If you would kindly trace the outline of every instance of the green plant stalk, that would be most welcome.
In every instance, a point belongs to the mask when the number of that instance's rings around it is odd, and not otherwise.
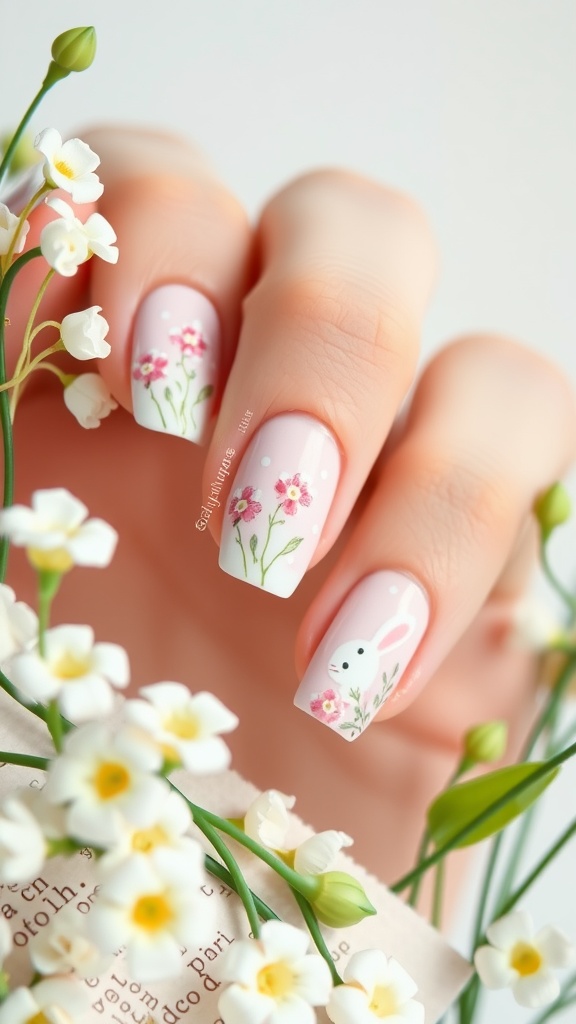
[[[296,890],[292,888],[292,891],[311,936],[319,953],[327,963],[331,973],[334,986],[343,984],[332,957],[328,949],[315,914],[312,908],[306,899]]]
[[[435,875],[431,921],[432,925],[438,930],[440,929],[442,916],[442,906],[444,890],[445,861],[440,861],[436,866]]]
[[[540,548],[540,560],[543,571],[550,584],[567,607],[572,621],[576,616],[576,596],[571,594],[558,579],[552,568],[548,556],[547,549],[547,545],[544,541]]]
[[[50,759],[31,755],[26,755],[13,752],[0,751],[0,761],[11,764],[32,768],[43,771],[47,771],[51,763]]]
[[[471,766],[469,759],[463,756],[444,788],[444,792],[457,782],[461,777]],[[429,830],[426,826],[421,839],[416,860],[415,867],[417,867],[425,858],[430,845],[430,835]],[[413,883],[407,901],[410,906],[416,907],[422,880],[422,876],[418,876]]]
[[[219,879],[233,891],[237,892],[236,885],[229,871],[223,865],[208,854],[205,854],[205,868],[208,873]],[[263,920],[280,920],[279,916],[260,898],[253,892],[251,891],[252,898],[256,907],[259,917]]]
[[[23,134],[32,116],[54,83],[45,81],[27,109],[20,122],[16,130],[0,164],[0,184],[8,170],[14,153]]]
[[[203,833],[222,859],[235,883],[235,889],[244,907],[253,936],[258,939],[260,932],[260,924],[257,909],[251,892],[235,858],[214,828],[200,815],[196,815],[194,820],[197,826]]]

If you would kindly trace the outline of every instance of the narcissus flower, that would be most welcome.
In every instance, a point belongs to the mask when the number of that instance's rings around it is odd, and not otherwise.
[[[572,966],[576,961],[576,948],[561,931],[551,926],[544,927],[535,934],[532,920],[529,914],[523,911],[515,911],[493,922],[488,928],[486,933],[490,944],[479,947],[476,951],[474,961],[480,979],[487,988],[494,989],[511,987],[515,999],[520,1005],[535,1009],[548,1005],[556,999],[560,991],[560,982],[552,970]]]
[[[84,203],[96,201],[103,194],[103,186],[98,177],[94,172],[101,162],[99,158],[83,140],[76,138],[63,142],[59,132],[53,128],[46,128],[37,137],[33,146],[44,156],[43,174],[48,184],[54,188],[58,188],[68,192],[75,203]]]
[[[0,202],[0,256],[6,255],[10,249],[19,227],[19,218],[13,214],[5,204]],[[20,253],[24,246],[29,227],[28,221],[25,221],[20,230],[17,243],[14,250],[15,253]]]
[[[137,827],[124,819],[120,824],[119,835],[116,844],[99,859],[99,870],[104,871],[110,870],[137,854],[150,858],[153,863],[166,863],[166,853],[171,853],[184,858],[191,856],[194,863],[197,856],[197,842],[191,836],[186,834],[192,824],[192,816],[188,805],[183,797],[174,790],[170,790],[166,795],[153,820],[144,828]]]
[[[85,373],[75,377],[65,386],[63,395],[65,404],[69,411],[73,414],[80,425],[86,429],[93,429],[100,426],[100,421],[108,416],[110,412],[118,408],[118,404],[113,398],[107,386],[98,373]]]
[[[93,255],[114,264],[118,261],[118,248],[113,244],[116,240],[116,235],[108,221],[100,213],[92,213],[84,224],[77,218],[68,203],[56,196],[51,196],[45,201],[60,217],[46,224],[40,235],[40,246],[42,254],[50,266],[63,276],[74,276],[78,267]]]
[[[326,1005],[332,985],[330,971],[324,959],[315,954],[308,954],[309,940],[307,935],[290,924],[278,921],[268,921],[262,926],[260,939],[254,940],[236,941],[224,955],[221,968],[221,979],[230,983],[219,998],[218,1009],[228,1024],[311,1024],[317,1019],[313,1007]]]
[[[310,874],[317,875],[331,870],[339,854],[343,848],[353,845],[353,839],[345,833],[335,830],[327,830],[311,836],[296,847],[293,852],[293,867],[299,874]]]
[[[326,1011],[332,1024],[372,1024],[377,1020],[384,1020],[394,1024],[424,1024],[424,1005],[413,999],[418,987],[405,969],[393,958],[387,958],[380,950],[366,950],[353,954],[343,972],[344,984],[336,986],[331,992]]]
[[[289,818],[288,811],[293,808],[296,800],[295,796],[289,796],[271,788],[263,792],[256,797],[249,806],[245,814],[243,826],[246,835],[269,849],[280,850],[284,848],[289,827]]]
[[[53,1024],[76,1024],[89,1009],[90,1003],[88,992],[81,983],[72,979],[59,977],[45,979],[30,988],[20,987],[11,992],[0,1006],[0,1024]]]
[[[37,616],[31,608],[23,602],[17,601],[14,591],[8,586],[0,583],[0,665],[6,662],[16,653],[28,646],[38,636],[38,621]]]
[[[45,975],[74,973],[81,978],[94,978],[105,972],[111,964],[112,956],[103,954],[86,935],[86,919],[73,906],[64,906],[31,940],[28,947],[31,963],[38,972]]]
[[[49,847],[40,824],[16,792],[4,798],[0,806],[0,881],[5,884],[28,881],[41,870]]]
[[[60,329],[61,333],[61,339],[67,351],[78,360],[85,360],[95,358],[104,358],[111,352],[111,346],[104,340],[109,328],[108,322],[100,314],[102,307],[98,306],[92,306],[85,310],[69,314],[63,318]]]

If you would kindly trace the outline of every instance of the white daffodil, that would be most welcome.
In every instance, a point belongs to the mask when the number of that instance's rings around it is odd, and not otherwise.
[[[76,729],[65,737],[63,753],[51,762],[44,791],[47,801],[65,806],[68,833],[80,842],[105,848],[115,843],[120,834],[120,822],[123,816],[139,828],[148,828],[155,819],[169,789],[166,782],[152,774],[160,767],[160,756],[151,744],[139,742],[127,729],[114,734],[105,724],[91,723]]]
[[[326,1009],[327,1016],[335,1024],[372,1024],[376,1020],[388,1020],[392,1024],[423,1024],[425,1017],[424,1005],[413,998],[417,991],[417,986],[405,969],[393,958],[388,958],[379,950],[366,950],[353,954],[343,972],[343,985],[336,986],[331,992]]]
[[[353,839],[343,832],[334,830],[326,830],[310,837],[301,843],[293,852],[293,858],[294,868],[298,873],[306,875],[314,875],[323,873],[332,869],[341,850],[353,844]]]
[[[474,958],[475,966],[481,981],[489,989],[511,987],[515,999],[520,1005],[535,1009],[551,1004],[559,994],[560,984],[553,970],[572,966],[576,961],[576,948],[561,931],[551,926],[544,927],[535,934],[532,920],[529,914],[523,911],[515,911],[493,922],[488,928],[486,933],[490,944],[477,949]]]
[[[0,805],[0,882],[7,884],[28,881],[41,871],[47,852],[47,842],[40,824],[16,791],[3,799]]]
[[[108,322],[100,314],[102,307],[94,305],[82,311],[69,314],[63,318],[60,328],[61,339],[67,351],[78,360],[85,360],[95,358],[104,358],[111,352],[111,346],[104,340],[109,328]]]
[[[61,712],[75,724],[102,717],[110,713],[114,706],[114,693],[110,683],[119,688],[127,687],[130,677],[128,657],[123,647],[113,643],[94,643],[94,631],[89,625],[59,625],[44,633],[44,652],[41,656],[37,649],[15,655],[11,664],[11,677],[14,684],[25,696],[46,705],[56,697]]]
[[[10,926],[3,916],[0,919],[0,968],[1,968],[6,958],[10,953],[13,947],[13,941],[12,932]]]
[[[30,960],[35,970],[44,975],[67,974],[73,971],[79,978],[94,978],[100,976],[111,966],[112,954],[103,954],[87,935],[86,928],[86,918],[73,907],[67,906],[59,911],[40,932],[33,937],[28,946]]]
[[[93,173],[100,163],[100,159],[82,139],[74,138],[64,143],[58,131],[52,128],[46,128],[37,137],[33,146],[44,156],[43,174],[48,184],[55,188],[62,189],[69,193],[75,203],[85,203],[97,200],[103,194],[103,187],[97,175]]]
[[[332,983],[329,969],[324,959],[317,954],[308,954],[309,940],[307,935],[290,924],[278,921],[268,921],[262,926],[259,940],[238,940],[225,952],[221,967],[221,979],[230,983],[218,1000],[218,1010],[228,1024],[313,1024],[317,1017],[312,1007],[325,1005],[328,999]]]
[[[99,427],[102,419],[108,416],[110,412],[118,408],[118,404],[113,398],[106,384],[98,373],[87,373],[76,376],[64,389],[63,395],[66,406],[83,428],[92,429]]]
[[[13,243],[15,235],[19,227],[19,218],[11,212],[5,204],[0,202],[0,256],[6,255],[9,251]],[[14,253],[20,253],[24,246],[29,229],[29,224],[26,220],[20,230],[17,243],[14,249]]]
[[[0,1006],[0,1024],[77,1024],[88,1011],[90,1004],[88,992],[79,982],[69,978],[49,978],[39,982],[31,988],[20,987],[9,993],[6,999]]]
[[[102,951],[113,952],[123,945],[129,975],[135,981],[150,981],[175,977],[182,969],[181,947],[198,944],[206,933],[206,924],[204,902],[200,913],[200,887],[204,882],[202,850],[197,843],[195,857],[168,860],[167,866],[160,867],[139,854],[128,860],[109,876],[105,876],[96,902],[88,918],[88,930]]]
[[[58,219],[47,223],[40,234],[40,246],[42,254],[50,266],[63,276],[73,276],[80,265],[93,255],[113,264],[118,261],[118,248],[113,244],[116,240],[116,235],[108,221],[100,213],[92,213],[84,224],[77,218],[69,204],[55,196],[47,198],[46,203],[59,215]]]
[[[296,800],[295,796],[288,796],[274,789],[270,789],[261,793],[249,806],[244,816],[244,831],[250,838],[272,850],[284,850],[286,839],[290,823],[288,811],[293,808]]]
[[[232,731],[238,724],[238,718],[231,712],[213,695],[207,692],[191,693],[184,684],[173,682],[162,682],[142,688],[139,692],[143,698],[127,701],[124,712],[127,720],[147,732],[162,750],[165,759],[178,763],[195,774],[200,774],[223,771],[231,761],[229,749],[218,734]]]
[[[30,560],[36,568],[63,572],[75,565],[105,567],[110,563],[117,541],[117,533],[107,522],[96,518],[85,521],[88,511],[85,505],[64,488],[36,490],[32,497],[32,508],[16,504],[0,511],[0,533],[8,537],[13,544],[25,547]]]
[[[192,816],[188,805],[182,796],[174,790],[169,790],[155,817],[146,828],[141,828],[131,825],[127,820],[121,823],[119,836],[116,844],[99,859],[99,869],[105,871],[115,868],[121,863],[136,854],[140,854],[149,858],[154,862],[162,860],[167,851],[186,857],[191,856],[195,858],[197,843],[192,837],[186,834],[192,823]]]
[[[0,665],[9,660],[13,655],[27,647],[38,636],[38,618],[31,608],[23,602],[16,601],[14,590],[4,584],[0,584]]]

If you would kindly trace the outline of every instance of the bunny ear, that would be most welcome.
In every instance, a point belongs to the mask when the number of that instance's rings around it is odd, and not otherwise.
[[[389,651],[399,646],[407,640],[415,629],[415,619],[411,616],[394,616],[383,625],[378,631],[373,641],[379,651]]]

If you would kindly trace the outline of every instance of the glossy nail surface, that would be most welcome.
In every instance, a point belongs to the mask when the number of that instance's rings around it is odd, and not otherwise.
[[[423,589],[404,573],[382,570],[363,578],[351,592],[338,612],[316,650],[295,697],[295,705],[349,741],[356,739],[370,723],[377,712],[394,692],[427,627],[429,615],[428,601]]]
[[[222,534],[219,565],[227,573],[278,596],[289,597],[302,578],[313,556],[336,489],[340,466],[339,452],[333,437],[326,427],[310,416],[297,413],[288,413],[276,417],[263,424],[252,440],[239,466],[229,497]]]
[[[205,296],[187,285],[164,285],[148,295],[141,304],[135,319],[131,373],[133,409],[136,422],[147,428],[185,438],[196,443],[200,442],[209,419],[213,394],[217,379],[220,351],[220,327],[215,309]]]

